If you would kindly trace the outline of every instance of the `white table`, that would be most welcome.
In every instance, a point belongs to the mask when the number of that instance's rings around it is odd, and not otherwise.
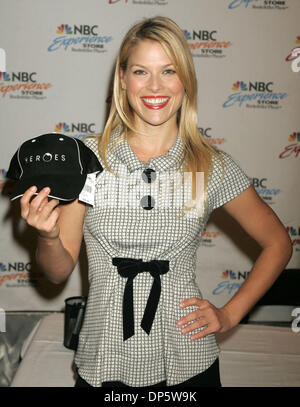
[[[294,333],[290,327],[282,327],[258,325],[239,325],[228,332],[221,334],[217,334],[217,339],[221,349],[220,358],[220,366],[221,380],[223,387],[247,387],[300,386],[300,333]],[[73,387],[76,379],[74,364],[74,351],[66,349],[63,345],[64,313],[54,313],[43,318],[37,325],[24,345],[22,351],[23,359],[12,382],[10,387]]]

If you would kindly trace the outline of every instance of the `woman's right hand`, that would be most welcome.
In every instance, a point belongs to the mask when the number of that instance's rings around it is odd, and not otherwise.
[[[50,192],[50,188],[46,187],[44,188],[31,200],[34,194],[37,190],[36,186],[33,186],[26,191],[20,200],[21,208],[21,216],[27,223],[29,225],[35,228],[40,236],[45,238],[54,239],[59,236],[59,227],[57,222],[60,214],[60,208],[58,207],[59,201],[55,199],[48,200],[48,196]]]

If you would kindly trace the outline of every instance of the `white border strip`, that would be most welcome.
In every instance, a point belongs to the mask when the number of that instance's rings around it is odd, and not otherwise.
[[[83,173],[83,169],[80,157],[80,151],[78,143],[76,139],[75,138],[71,138],[75,141],[77,147],[78,153],[78,157],[81,169],[81,176]]]
[[[74,200],[78,198],[77,195],[75,198],[65,199],[57,197],[52,195],[50,195],[46,196],[52,198],[59,200],[66,201],[70,201]],[[24,195],[25,194],[21,194],[15,197],[10,199],[12,201]],[[38,195],[38,193],[34,193],[33,195]]]

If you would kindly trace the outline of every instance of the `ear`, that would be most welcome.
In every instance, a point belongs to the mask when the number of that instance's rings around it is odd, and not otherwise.
[[[124,90],[126,90],[125,74],[124,70],[120,68],[120,75],[119,73],[121,88]]]

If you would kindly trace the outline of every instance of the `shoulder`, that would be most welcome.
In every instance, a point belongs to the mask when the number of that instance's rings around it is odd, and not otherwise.
[[[251,178],[245,173],[239,162],[228,153],[222,150],[218,150],[220,154],[219,153],[220,160],[214,156],[212,160],[213,164],[208,184],[208,194],[210,203],[213,209],[223,205],[237,196],[250,186],[252,182]]]
[[[238,159],[227,152],[223,150],[219,149],[215,149],[218,154],[212,154],[212,164],[211,169],[212,181],[217,180],[221,178],[229,178],[235,174],[243,171],[242,169],[242,165]]]
[[[86,146],[93,150],[94,153],[98,155],[98,150],[100,142],[102,143],[104,134],[102,133],[98,133],[87,136],[83,139],[82,140]],[[122,128],[121,126],[117,126],[116,128],[111,131],[109,138],[108,145],[112,144],[112,146],[114,142],[122,141],[124,139],[120,136],[123,136]]]
[[[216,153],[217,154],[212,154],[212,160],[213,168],[216,172],[220,171],[221,168],[222,170],[222,164],[227,166],[229,165],[230,166],[234,160],[232,156],[228,153],[225,151],[215,147],[214,149]]]
[[[83,139],[82,140],[84,144],[88,147],[98,156],[98,143],[100,135],[101,134],[97,134],[93,135],[90,135]]]

